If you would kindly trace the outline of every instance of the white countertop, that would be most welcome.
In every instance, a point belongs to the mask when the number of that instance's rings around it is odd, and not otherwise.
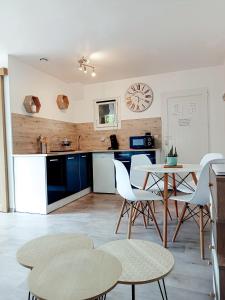
[[[24,154],[13,154],[14,157],[27,156],[31,156],[29,157],[36,156],[34,157],[42,156],[46,157],[47,156],[68,155],[72,154],[87,153],[107,153],[120,152],[135,151],[133,152],[147,151],[151,152],[152,151],[158,151],[161,149],[157,149],[153,148],[154,149],[127,149],[109,150],[92,150],[74,151],[56,152],[52,152],[45,154],[38,153]]]

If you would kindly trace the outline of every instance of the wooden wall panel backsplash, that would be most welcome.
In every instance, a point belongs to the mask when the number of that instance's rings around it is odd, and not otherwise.
[[[63,150],[61,143],[64,137],[66,137],[72,141],[71,150],[77,150],[78,146],[78,137],[81,136],[80,141],[80,150],[106,150],[110,145],[109,135],[116,134],[121,149],[129,149],[129,136],[138,135],[143,135],[147,132],[151,132],[156,138],[156,147],[161,147],[161,118],[136,119],[134,120],[123,120],[121,123],[121,129],[115,130],[107,130],[95,131],[94,128],[93,123],[72,123],[53,120],[49,119],[26,116],[19,114],[12,114],[13,140],[13,151],[15,154],[30,153],[39,153],[39,148],[37,140],[40,135],[48,137],[49,145],[48,150]]]
[[[151,132],[155,136],[156,140],[156,147],[159,148],[161,147],[162,130],[161,127],[161,118],[149,118],[147,119],[143,119],[123,120],[121,123],[121,129],[113,130],[107,130],[95,131],[94,128],[93,123],[82,123],[76,124],[76,135],[81,136],[80,143],[80,148],[86,150],[99,150],[106,149],[110,146],[110,142],[109,137],[112,134],[116,134],[119,144],[119,149],[129,149],[129,136],[143,135],[147,132]],[[105,139],[104,142],[100,140]]]
[[[64,137],[66,137],[72,141],[71,149],[75,149],[76,147],[75,124],[73,123],[66,122],[43,118],[36,117],[32,117],[13,113],[12,116],[13,140],[13,153],[17,154],[30,153],[39,153],[40,151],[37,139],[40,135],[48,137],[49,147],[51,150],[55,150],[62,149],[61,143]]]

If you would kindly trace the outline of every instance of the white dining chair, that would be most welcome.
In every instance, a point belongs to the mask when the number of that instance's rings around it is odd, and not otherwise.
[[[199,177],[202,169],[205,165],[210,164],[211,161],[217,159],[224,159],[224,155],[221,153],[206,153],[202,158],[200,162],[200,167],[201,167],[200,171],[196,174],[197,180]],[[187,183],[183,182],[183,184],[176,187],[177,191],[178,191],[189,194],[193,193],[193,190],[194,192],[196,188],[196,184],[192,181],[188,181]]]
[[[163,199],[157,195],[150,191],[141,190],[137,189],[132,189],[130,181],[129,175],[126,168],[123,163],[117,160],[113,160],[115,166],[116,174],[116,182],[117,190],[121,197],[125,198],[124,199],[122,206],[117,224],[115,233],[117,233],[119,228],[122,217],[128,212],[129,216],[128,229],[127,238],[130,239],[131,233],[132,220],[135,210],[139,210],[139,213],[144,215],[144,209],[140,210],[137,206],[140,202],[143,209],[143,205],[147,205],[149,209],[150,214],[155,226],[161,240],[162,242],[162,236],[159,228],[153,211],[150,204],[151,201],[160,201]]]
[[[139,189],[143,189],[143,187],[145,180],[146,176],[146,172],[137,170],[136,171],[135,167],[143,165],[152,167],[152,162],[146,154],[136,154],[131,157],[131,158],[130,181],[132,186]],[[148,180],[145,189],[155,193],[158,194],[162,195],[164,190],[164,181],[156,174],[151,174],[148,178]],[[177,204],[175,201],[175,207],[177,216],[178,218],[178,209]],[[169,185],[169,189],[172,189],[172,185],[170,183]],[[155,213],[155,207],[153,201],[153,207]],[[168,212],[171,219],[173,219],[172,218],[169,211]]]
[[[199,218],[200,238],[200,248],[201,258],[204,259],[204,229],[207,223],[210,218],[210,214],[209,212],[208,205],[210,201],[209,178],[209,164],[205,164],[202,169],[200,173],[199,179],[197,184],[196,189],[192,194],[183,194],[176,196],[173,195],[168,199],[184,202],[184,204],[173,238],[173,242],[175,242],[182,223],[183,223],[193,217],[196,222],[196,217]],[[219,163],[224,162],[224,159],[217,159],[215,160],[211,160],[210,163]],[[204,217],[207,217],[207,219],[204,224]]]
[[[152,164],[151,160],[150,160],[146,154],[139,154],[135,155],[132,155],[131,160],[130,179],[131,185],[139,189],[143,189],[143,187],[146,175],[146,172],[137,170],[136,171],[135,167],[143,165],[147,166],[151,166]],[[164,181],[154,174],[151,175],[153,176],[149,176],[148,181],[146,185],[145,190],[149,190],[153,192],[159,192],[160,190],[163,191],[164,187]]]

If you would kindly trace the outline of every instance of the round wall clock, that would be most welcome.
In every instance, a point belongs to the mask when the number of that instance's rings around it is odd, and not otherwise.
[[[125,99],[127,106],[131,111],[136,112],[140,112],[144,111],[149,108],[152,104],[153,100],[153,92],[151,88],[148,85],[144,83],[135,83],[130,86],[127,91],[125,97]]]

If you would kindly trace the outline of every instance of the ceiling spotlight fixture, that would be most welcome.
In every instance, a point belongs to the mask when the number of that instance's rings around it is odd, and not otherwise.
[[[94,77],[96,76],[96,75],[94,67],[92,72],[91,74],[93,78]]]
[[[95,68],[94,66],[89,64],[89,60],[83,56],[79,61],[78,59],[79,66],[78,70],[79,68],[79,70],[84,72],[84,74],[86,74],[89,67],[90,70],[91,68],[92,70],[92,74],[91,72],[92,77],[95,77],[96,75]]]

